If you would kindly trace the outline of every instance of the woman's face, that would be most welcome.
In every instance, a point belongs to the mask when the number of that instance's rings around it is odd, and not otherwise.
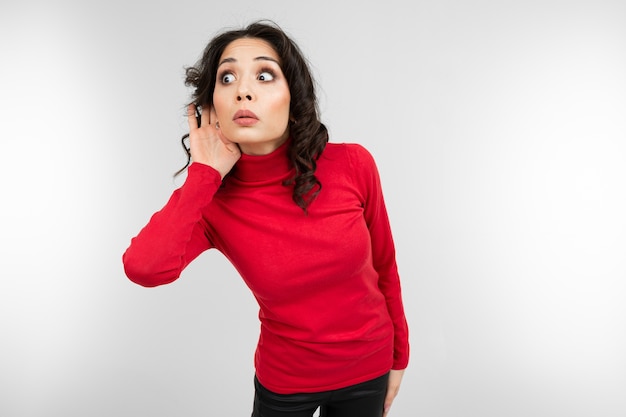
[[[216,84],[213,96],[213,104],[222,134],[232,142],[238,143],[243,153],[254,155],[262,155],[270,153],[282,144],[289,136],[288,124],[290,115],[290,90],[279,64],[280,58],[271,45],[265,41],[257,38],[243,38],[231,42],[222,53],[218,64]]]

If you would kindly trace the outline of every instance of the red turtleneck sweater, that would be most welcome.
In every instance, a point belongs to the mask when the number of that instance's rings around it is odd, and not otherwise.
[[[261,332],[255,356],[256,374],[262,385],[275,393],[317,392],[345,387],[378,377],[392,369],[405,369],[409,355],[408,330],[403,307],[394,246],[376,165],[370,154],[361,145],[328,143],[319,161],[316,174],[323,188],[306,215],[291,199],[292,187],[284,186],[283,181],[293,176],[286,156],[289,141],[270,154],[262,156],[243,155],[222,184],[219,173],[208,165],[191,163],[184,185],[175,191],[163,209],[153,215],[149,222],[131,242],[123,257],[126,274],[134,282],[149,287],[170,283],[179,277],[184,268],[203,251],[212,248],[219,250],[231,261],[255,296],[260,308]]]

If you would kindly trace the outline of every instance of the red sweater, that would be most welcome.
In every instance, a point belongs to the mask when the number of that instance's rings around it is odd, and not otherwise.
[[[261,332],[255,356],[256,375],[262,385],[275,393],[317,392],[341,388],[380,376],[392,369],[404,369],[408,363],[409,351],[408,330],[403,307],[394,246],[376,165],[369,152],[359,145],[328,143],[319,161],[316,175],[322,184],[322,191],[310,206],[308,216],[291,200],[292,188],[281,184],[293,175],[286,157],[288,141],[271,154],[262,156],[243,155],[222,184],[219,173],[208,165],[191,163],[184,185],[175,191],[163,209],[153,215],[149,222],[131,242],[123,257],[126,274],[134,282],[149,287],[170,283],[179,277],[184,268],[203,251],[215,247],[230,260],[251,290],[260,307]]]

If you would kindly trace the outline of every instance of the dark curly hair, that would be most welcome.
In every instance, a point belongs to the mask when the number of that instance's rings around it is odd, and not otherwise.
[[[324,149],[328,141],[328,130],[319,117],[319,109],[315,92],[315,85],[309,66],[300,49],[279,26],[270,21],[262,20],[250,24],[244,28],[226,31],[214,37],[206,47],[201,58],[194,66],[186,68],[185,85],[195,87],[192,97],[195,105],[208,108],[213,105],[213,95],[216,83],[216,73],[220,57],[227,46],[233,41],[243,38],[257,38],[268,42],[280,57],[281,70],[286,78],[291,95],[289,128],[291,139],[288,151],[288,158],[296,174],[283,184],[287,186],[294,185],[292,197],[295,203],[306,212],[307,208],[319,193],[322,185],[315,175],[317,159]],[[190,134],[184,134],[181,140],[188,157],[186,165],[174,175],[178,175],[188,167],[191,161],[191,155],[185,141]]]

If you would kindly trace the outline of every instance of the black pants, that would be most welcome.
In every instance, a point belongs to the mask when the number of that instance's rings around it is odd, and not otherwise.
[[[383,413],[383,407],[386,394],[389,374],[388,373],[380,377],[363,383],[340,389],[316,393],[290,394],[276,394],[263,387],[255,377],[255,394],[252,417],[311,417],[317,408],[320,407],[320,417],[381,417]]]

